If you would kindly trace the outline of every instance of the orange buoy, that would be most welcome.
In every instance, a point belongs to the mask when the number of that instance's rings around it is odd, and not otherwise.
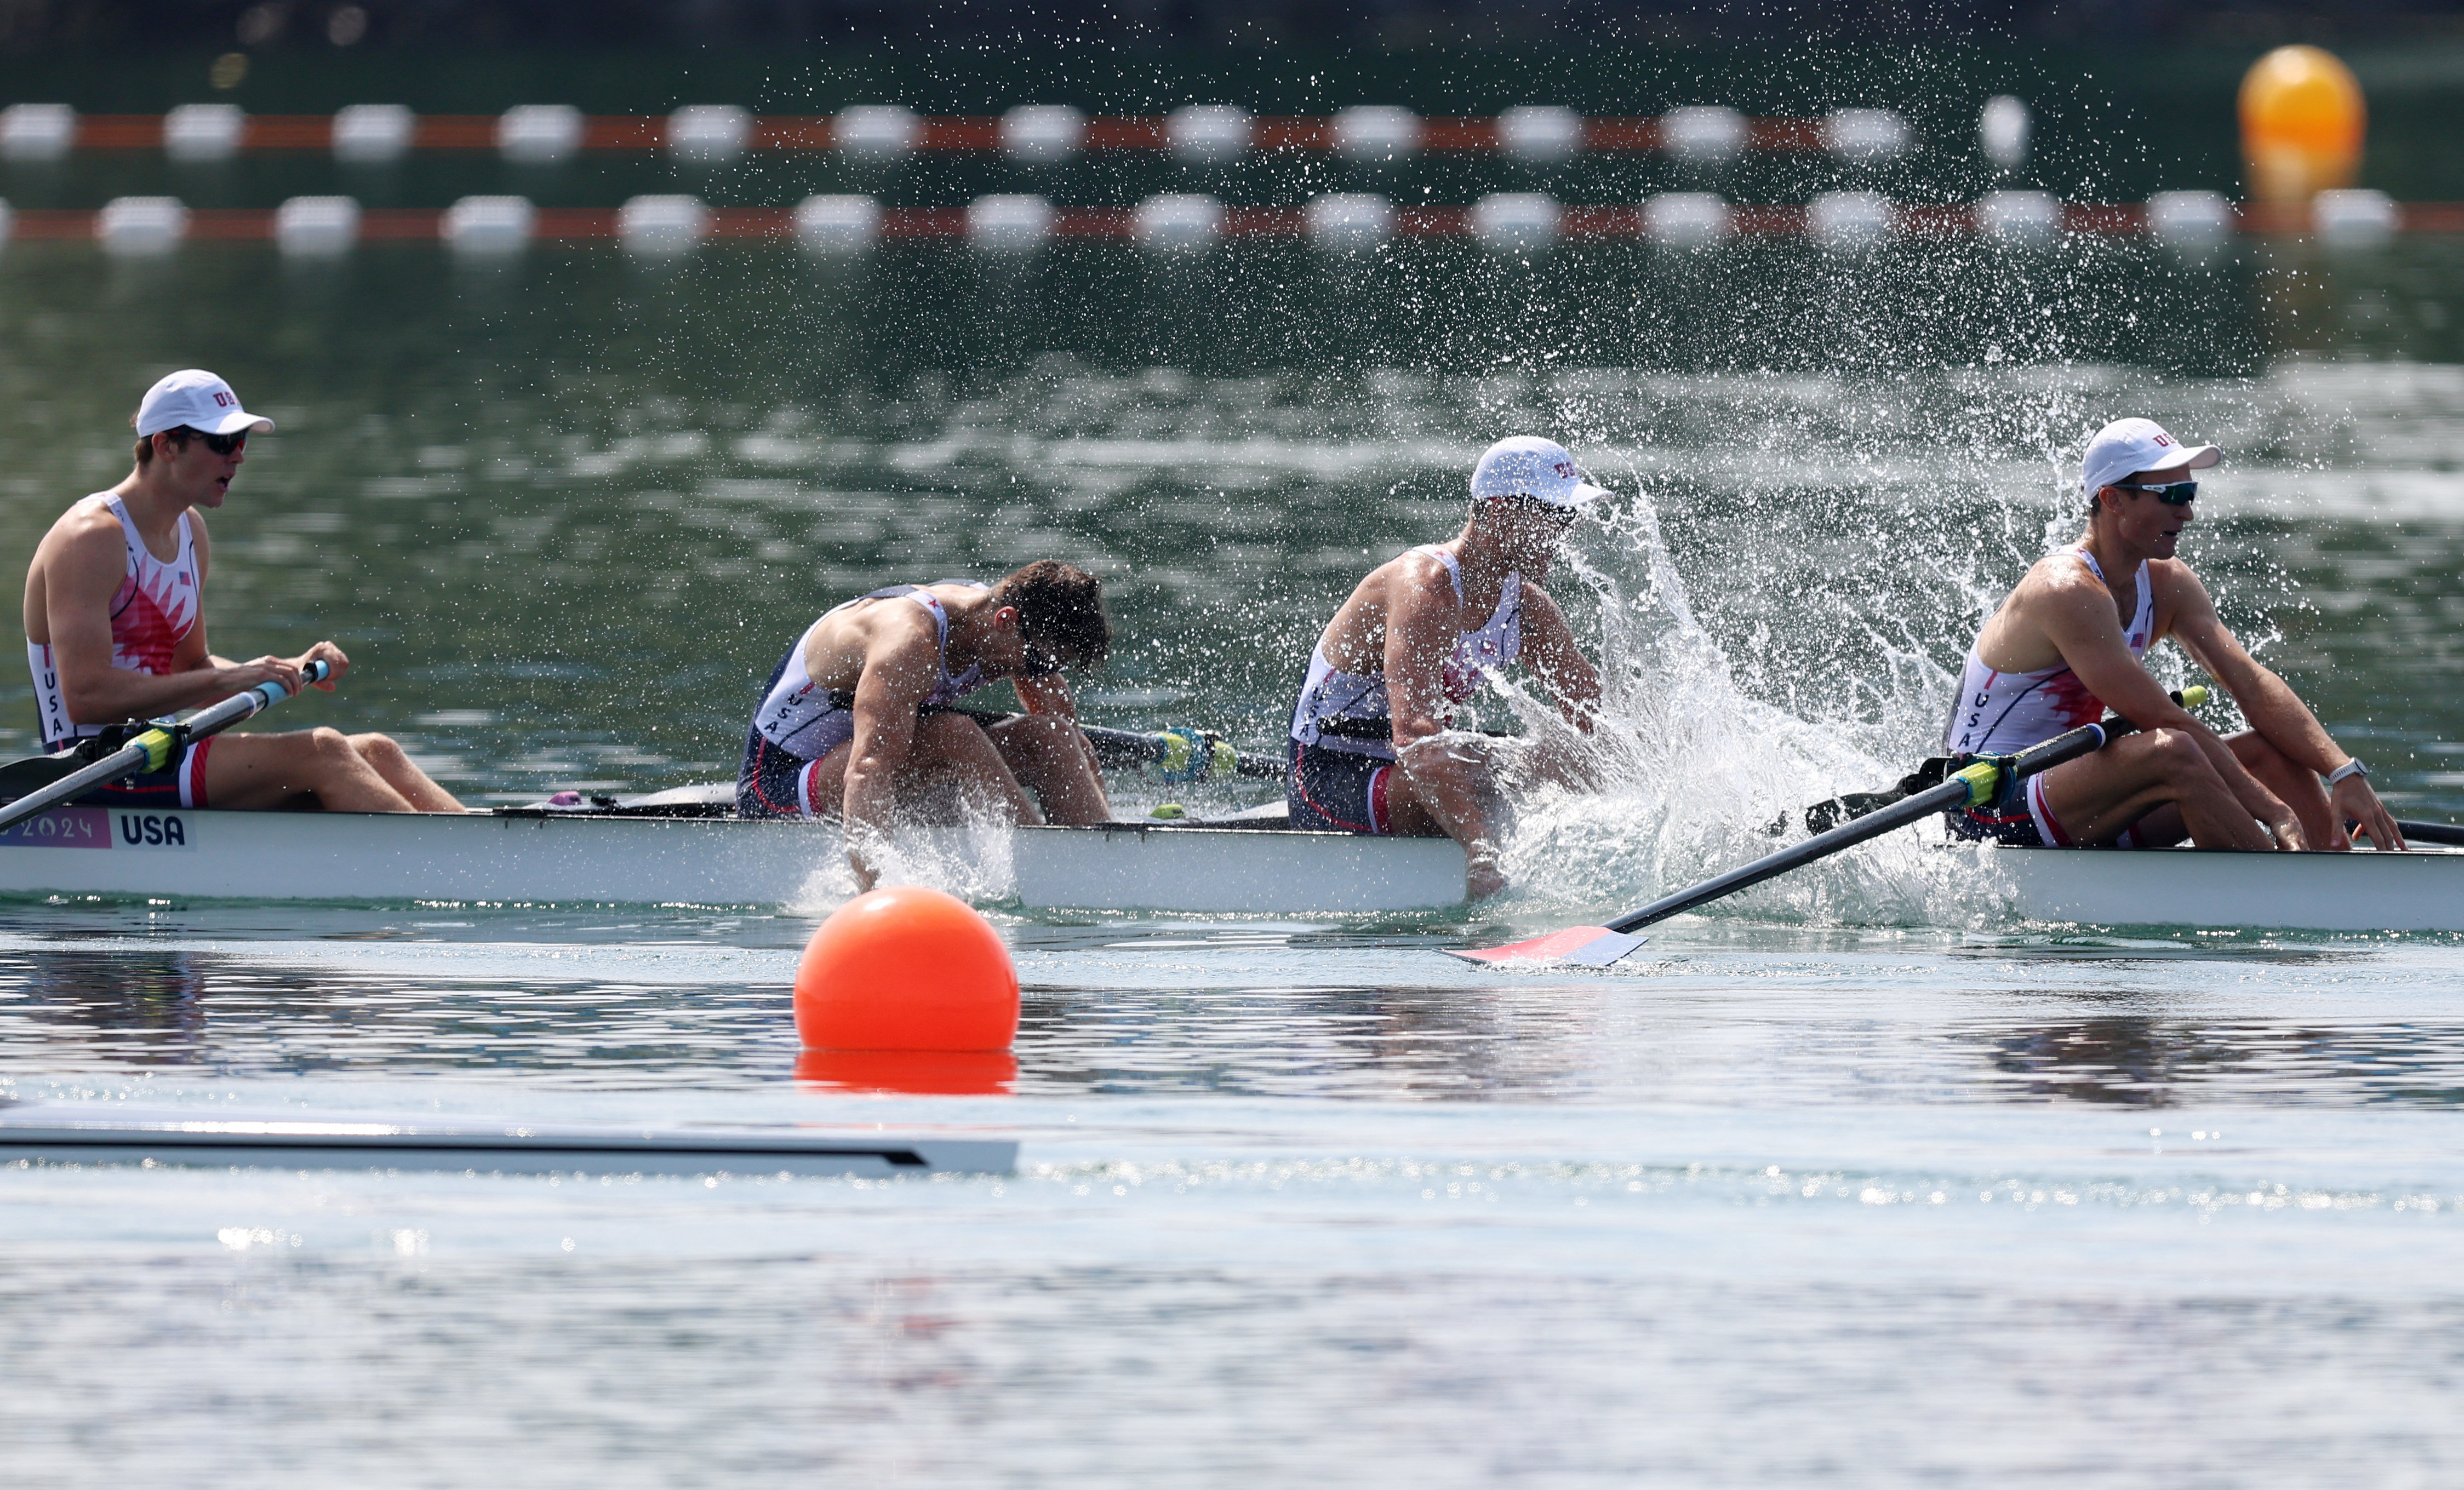
[[[2258,201],[2305,203],[2320,190],[2351,186],[2359,173],[2366,126],[2366,107],[2360,85],[2349,69],[2333,55],[2311,45],[2289,45],[2266,54],[2248,72],[2239,91],[2239,114],[2252,190]]]
[[[1020,1017],[1019,980],[1005,947],[990,924],[964,903],[941,891],[916,885],[870,890],[841,907],[816,930],[799,963],[794,994],[795,1023],[806,1048],[863,1051],[1005,1051],[1013,1041]]]

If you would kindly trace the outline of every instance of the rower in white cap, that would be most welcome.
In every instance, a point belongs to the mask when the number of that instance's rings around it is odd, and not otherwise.
[[[1970,649],[1944,743],[1948,754],[2011,754],[2114,712],[2142,728],[2098,752],[2028,778],[2017,800],[1949,813],[1949,827],[1959,837],[2026,845],[2162,846],[2184,841],[2215,849],[2348,849],[2347,820],[2382,849],[2402,849],[2402,835],[2368,783],[2365,764],[2339,747],[2283,679],[2255,660],[2219,618],[2200,580],[2175,553],[2199,490],[2190,474],[2222,459],[2214,446],[2183,446],[2150,419],[2125,418],[2105,426],[2087,446],[2081,473],[2089,525],[2079,542],[2036,562],[1986,624]],[[2149,646],[2168,636],[2231,694],[2253,729],[2221,738],[2176,703],[2141,663]]]
[[[1519,659],[1549,690],[1574,727],[1588,731],[1601,685],[1543,585],[1558,547],[1581,511],[1608,493],[1583,479],[1570,452],[1555,441],[1527,436],[1499,441],[1483,455],[1472,476],[1469,519],[1454,539],[1415,548],[1370,572],[1339,608],[1316,646],[1290,725],[1288,805],[1293,827],[1376,835],[1452,836],[1466,851],[1468,892],[1476,899],[1504,888],[1497,839],[1500,762],[1495,742],[1450,730],[1454,708],[1469,698],[1490,672]]]
[[[222,507],[251,435],[272,432],[274,423],[246,411],[228,383],[208,371],[190,369],[169,374],[147,390],[135,416],[135,468],[117,487],[80,499],[52,526],[35,552],[27,579],[23,611],[41,736],[47,751],[60,752],[114,724],[201,707],[270,680],[298,691],[303,667],[321,659],[339,678],[350,661],[330,640],[297,658],[267,656],[237,664],[209,653],[201,604],[210,550],[202,510]],[[166,769],[113,782],[79,800],[127,806],[272,809],[312,793],[317,804],[333,811],[461,811],[461,806],[385,735],[321,729],[275,734],[223,734],[187,745]]]

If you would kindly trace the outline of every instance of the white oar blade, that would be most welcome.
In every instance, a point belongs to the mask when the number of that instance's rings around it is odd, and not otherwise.
[[[1534,940],[1484,949],[1442,949],[1447,954],[1463,960],[1493,964],[1544,960],[1582,966],[1609,966],[1646,942],[1649,938],[1622,933],[1602,927],[1589,926],[1567,929]]]

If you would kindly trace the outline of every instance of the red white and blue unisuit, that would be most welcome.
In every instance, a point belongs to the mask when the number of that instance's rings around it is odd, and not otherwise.
[[[2004,672],[1987,666],[1972,644],[1965,663],[1960,692],[1945,734],[1944,749],[1947,755],[2004,755],[2017,752],[2103,717],[2106,709],[2066,663],[2036,671]],[[1955,809],[1945,815],[1954,836],[2023,846],[2075,846],[2075,842],[2043,802],[2044,775],[2028,778],[2018,802]],[[2155,639],[2152,577],[2144,560],[2136,576],[2137,601],[2124,639],[2133,659],[2143,659]],[[2063,551],[2082,562],[2101,583],[2106,579],[2094,556],[2082,545]],[[2127,829],[2116,845],[2137,846]]]
[[[955,676],[948,671],[946,653],[950,622],[945,606],[926,586],[904,584],[882,588],[831,608],[800,634],[769,680],[748,734],[736,795],[739,815],[756,818],[833,816],[840,804],[814,797],[821,761],[852,739],[855,726],[852,690],[822,690],[810,677],[803,658],[813,633],[830,615],[871,601],[906,599],[923,607],[935,623],[939,678],[919,708],[926,710],[944,709],[986,681],[979,664]],[[942,579],[932,585],[987,589],[982,582]]]
[[[1326,655],[1323,637],[1316,647],[1289,727],[1287,800],[1292,827],[1376,835],[1390,832],[1387,800],[1396,761],[1387,679],[1382,672],[1356,674],[1337,669]],[[1487,670],[1513,661],[1520,651],[1522,579],[1518,571],[1506,575],[1496,609],[1481,626],[1461,634],[1444,668],[1442,689],[1449,703],[1463,703],[1479,688]],[[1412,550],[1442,562],[1461,603],[1464,594],[1459,559],[1441,546],[1424,545]]]
[[[99,504],[108,509],[121,525],[126,571],[111,601],[112,667],[165,677],[176,671],[175,651],[199,624],[202,597],[189,514],[183,511],[177,518],[178,549],[172,560],[158,559],[146,546],[121,496],[106,491],[87,496],[79,505]],[[206,807],[205,765],[213,738],[189,744],[164,771],[145,773],[110,784],[77,799],[79,802],[134,806]],[[52,646],[29,641],[27,650],[44,749],[55,754],[99,733],[108,721],[79,722],[70,715]]]

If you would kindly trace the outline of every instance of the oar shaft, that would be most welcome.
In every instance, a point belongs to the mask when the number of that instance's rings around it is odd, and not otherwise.
[[[1175,748],[1174,738],[1162,733],[1143,733],[1080,724],[1079,728],[1105,765],[1117,766],[1160,763],[1168,760]],[[1235,772],[1243,778],[1279,778],[1287,775],[1284,761],[1245,753],[1232,753]],[[1022,715],[969,709],[953,710],[984,725],[999,724]]]
[[[1966,803],[1970,796],[1968,781],[1955,778],[1862,818],[1856,819],[1804,842],[1757,860],[1608,923],[1611,931],[1628,933],[1767,880],[1858,844],[1916,822],[1932,813]]]
[[[147,730],[109,756],[0,808],[0,832],[98,786],[143,770],[167,769],[169,753],[179,738],[165,729]],[[279,682],[269,681],[206,708],[184,723],[185,737],[191,741],[209,737],[291,695]],[[331,669],[321,659],[302,669],[304,682],[320,682]]]

